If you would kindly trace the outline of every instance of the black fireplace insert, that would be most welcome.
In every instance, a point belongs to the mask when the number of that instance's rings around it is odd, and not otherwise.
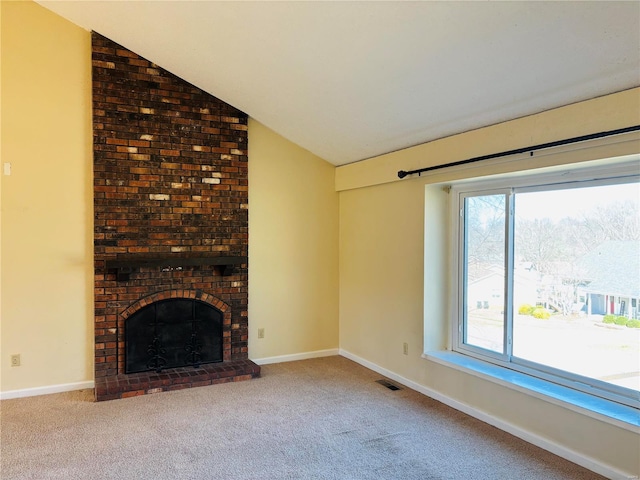
[[[203,364],[223,361],[222,340],[223,313],[207,303],[192,299],[177,298],[158,301],[141,309],[128,318],[125,323],[125,373],[152,371],[160,372],[164,369],[189,366],[197,367]]]

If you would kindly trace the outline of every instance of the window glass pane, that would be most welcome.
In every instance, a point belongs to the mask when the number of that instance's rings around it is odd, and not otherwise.
[[[640,183],[623,184],[517,194],[515,200],[514,331],[513,356],[636,390],[640,389],[640,198]]]
[[[505,272],[505,194],[467,197],[465,203],[466,238],[465,243],[465,310],[464,343],[504,354],[504,327],[505,323],[504,306]]]

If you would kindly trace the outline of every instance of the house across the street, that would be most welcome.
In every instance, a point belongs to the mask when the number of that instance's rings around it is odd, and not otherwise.
[[[610,314],[638,318],[640,301],[640,242],[634,241],[609,241],[600,245],[585,256],[579,262],[585,273],[585,278],[590,279],[583,290],[587,297],[587,314]]]

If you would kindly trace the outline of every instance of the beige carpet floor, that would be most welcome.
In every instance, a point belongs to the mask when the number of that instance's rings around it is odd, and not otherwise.
[[[340,356],[317,359],[263,366],[261,379],[98,403],[92,402],[92,390],[2,401],[0,405],[0,476],[1,480],[26,479],[274,479],[427,479],[590,480],[602,477],[408,389],[392,391],[375,382],[381,376]]]

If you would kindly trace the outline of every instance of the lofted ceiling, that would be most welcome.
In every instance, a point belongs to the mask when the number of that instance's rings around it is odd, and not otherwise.
[[[84,1],[38,0],[40,4],[84,28],[98,32],[243,111],[296,144],[339,166],[439,138],[640,85],[640,1],[558,2],[359,1],[355,2],[205,1]]]

